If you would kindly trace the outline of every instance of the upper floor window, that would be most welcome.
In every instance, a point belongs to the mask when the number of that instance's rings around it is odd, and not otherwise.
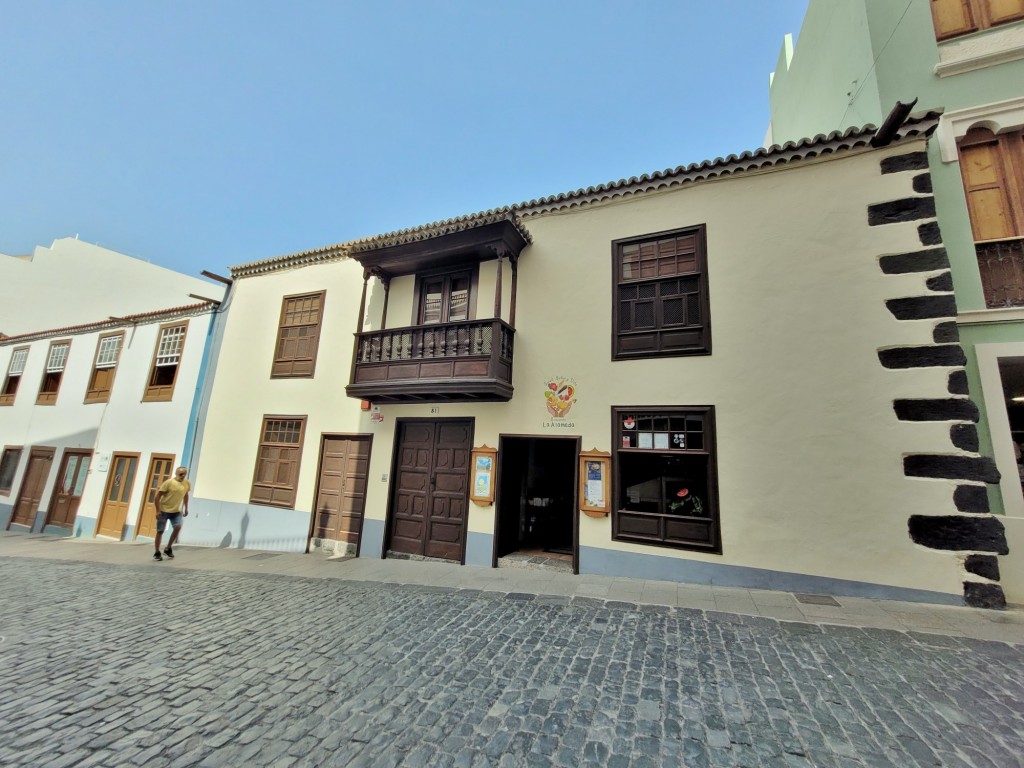
[[[53,342],[50,347],[43,378],[37,400],[37,404],[49,405],[55,403],[56,401],[70,349],[70,342]]]
[[[85,398],[85,403],[93,403],[108,402],[121,347],[124,337],[123,332],[102,335],[98,342],[93,368]]]
[[[416,325],[425,325],[441,323],[466,321],[471,318],[470,305],[474,275],[471,270],[420,277],[419,282],[418,303]]]
[[[931,7],[936,36],[939,41],[1019,20],[1024,19],[1024,0],[931,0]]]
[[[255,503],[292,508],[295,503],[305,421],[305,417],[277,416],[266,416],[263,420],[250,501]]]
[[[613,482],[614,486],[613,539],[721,553],[719,516],[717,494],[717,465],[713,406],[692,406],[673,408],[613,408]]]
[[[13,486],[13,483],[22,451],[21,447],[15,447],[9,446],[4,448],[0,462],[0,494],[9,494]]]
[[[613,242],[613,360],[645,357],[707,354],[711,352],[710,317],[706,260],[706,234],[704,225]]]
[[[143,399],[145,401],[164,401],[171,400],[180,363],[188,322],[161,326],[153,363]]]
[[[967,132],[958,145],[960,166],[977,253],[981,278],[987,307],[1024,306],[1024,132],[1020,129],[996,134],[985,128],[974,128]]]
[[[23,375],[29,349],[29,347],[22,347],[14,349],[9,363],[2,390],[0,390],[0,405],[9,405],[13,404],[22,375]]]
[[[310,377],[314,375],[319,338],[322,323],[325,292],[295,296],[287,296],[283,300],[274,360],[271,373],[271,377]]]

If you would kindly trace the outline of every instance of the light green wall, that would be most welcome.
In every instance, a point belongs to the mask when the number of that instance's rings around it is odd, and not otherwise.
[[[865,7],[856,2],[817,2],[811,0],[787,71],[786,66],[785,45],[771,83],[770,98],[772,141],[778,144],[852,126],[878,122],[880,109],[876,84],[873,79],[864,77],[871,69],[872,55]]]
[[[911,0],[910,5],[892,0],[811,0],[787,72],[784,68],[785,57],[781,57],[770,88],[771,132],[775,144],[868,123],[880,124],[897,101],[908,102],[918,98],[917,111],[939,108],[949,111],[1021,96],[1024,79],[1024,59],[946,77],[938,77],[933,71],[939,60],[939,46],[935,40],[928,0]],[[1004,32],[1006,26],[969,36],[975,41]],[[961,39],[944,42],[943,47],[961,44]]]

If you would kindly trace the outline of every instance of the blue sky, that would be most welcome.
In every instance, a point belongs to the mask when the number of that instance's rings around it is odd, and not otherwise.
[[[58,237],[74,236],[193,275],[204,268],[225,275],[228,266],[372,235],[760,147],[768,121],[768,81],[786,32],[797,34],[808,0],[641,0],[614,2],[598,0],[285,2],[254,0],[0,0],[0,104],[0,253],[23,254]]]

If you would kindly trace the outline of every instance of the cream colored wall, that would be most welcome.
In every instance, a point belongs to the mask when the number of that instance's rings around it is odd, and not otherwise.
[[[216,370],[195,480],[196,496],[245,503],[249,497],[263,415],[308,415],[300,470],[297,509],[311,509],[321,432],[357,432],[359,401],[347,398],[343,389],[349,382],[351,360],[362,286],[362,268],[352,260],[277,272],[267,276],[237,280]],[[325,290],[324,315],[314,378],[270,379],[270,375],[283,296]]]
[[[918,548],[907,534],[911,514],[952,514],[952,482],[908,479],[902,474],[902,455],[918,451],[951,453],[947,424],[900,423],[893,413],[893,398],[946,397],[947,368],[888,371],[877,360],[880,346],[931,344],[934,321],[897,322],[884,306],[885,299],[925,293],[922,275],[883,276],[877,257],[921,248],[914,223],[868,227],[867,205],[909,195],[907,174],[880,175],[880,158],[923,148],[909,143],[898,148],[797,165],[781,171],[744,175],[524,220],[535,241],[520,258],[514,369],[515,397],[507,404],[382,405],[383,423],[376,424],[342,393],[348,379],[352,324],[338,309],[344,298],[358,307],[359,271],[338,262],[239,281],[217,377],[201,468],[199,495],[244,502],[249,496],[260,415],[310,413],[296,509],[309,510],[314,492],[319,431],[357,431],[374,435],[365,515],[371,520],[385,520],[395,420],[408,417],[475,418],[475,445],[498,445],[499,435],[581,436],[583,447],[611,450],[611,406],[715,405],[723,555],[611,542],[611,519],[580,518],[580,546],[956,593],[961,591],[956,555]],[[707,225],[713,355],[610,362],[612,240],[698,224]],[[271,381],[268,374],[281,296],[325,286],[328,309],[315,380]],[[573,377],[577,384],[577,403],[564,422],[555,425],[544,408],[543,385],[552,376]],[[494,532],[494,508],[470,507],[469,531],[490,534]],[[408,314],[397,301],[402,289],[393,285],[389,316]],[[487,281],[482,270],[479,297],[485,302]]]

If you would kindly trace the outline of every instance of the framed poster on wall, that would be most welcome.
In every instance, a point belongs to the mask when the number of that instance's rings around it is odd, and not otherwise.
[[[470,500],[480,506],[491,506],[494,502],[494,484],[497,449],[488,447],[486,444],[478,448],[474,448],[471,455],[471,465],[472,471]]]
[[[580,508],[583,513],[592,517],[604,517],[610,512],[610,468],[611,458],[610,453],[593,450],[580,452],[580,465],[579,469],[580,485],[579,490]]]

